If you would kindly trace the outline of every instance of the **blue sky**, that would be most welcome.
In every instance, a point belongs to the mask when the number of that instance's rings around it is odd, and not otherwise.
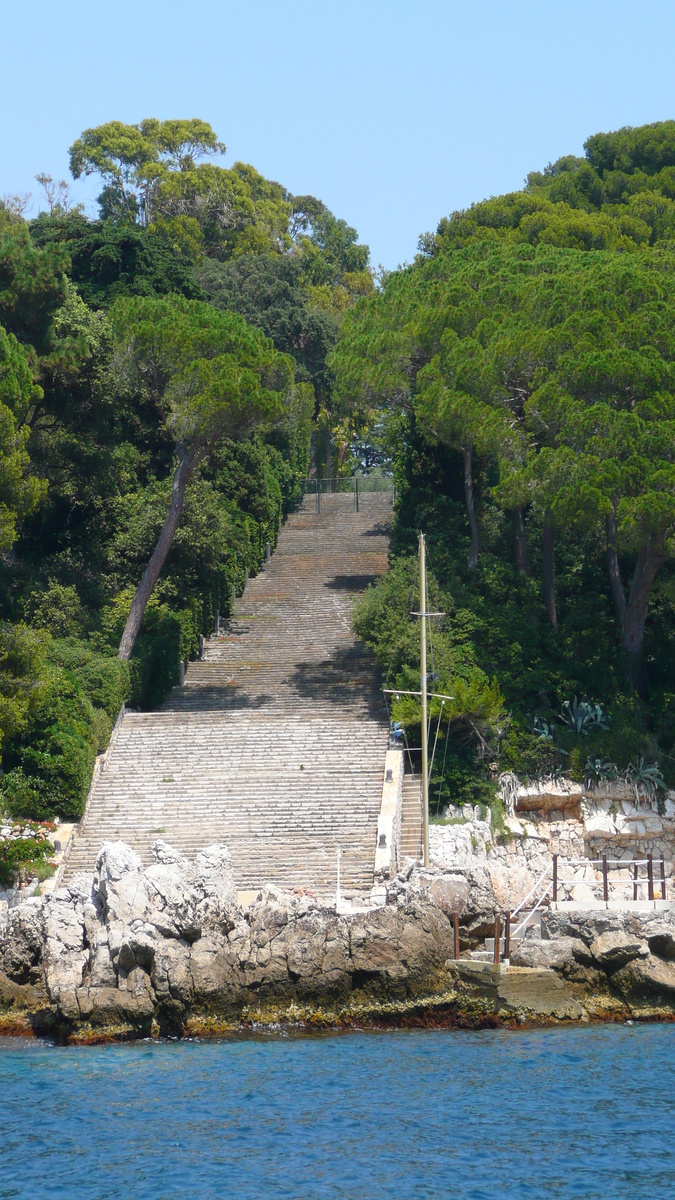
[[[105,4],[75,0],[2,0],[3,69],[0,78],[3,112],[0,193],[40,192],[32,177],[41,170],[59,177],[68,173],[67,148],[84,128],[112,119],[134,122],[146,117],[204,117],[228,146],[226,164],[241,158],[297,194],[313,193],[353,224],[371,247],[373,262],[391,268],[414,255],[419,232],[435,227],[442,215],[486,196],[521,187],[525,174],[566,153],[581,153],[584,139],[594,132],[675,117],[675,3],[671,0],[393,0],[170,0]],[[91,180],[76,184],[73,193],[95,212],[96,183]]]

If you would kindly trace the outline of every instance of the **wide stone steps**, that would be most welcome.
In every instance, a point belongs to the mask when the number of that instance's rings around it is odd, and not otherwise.
[[[341,881],[345,896],[368,893],[373,883],[374,856],[389,727],[373,660],[350,632],[353,597],[386,569],[388,543],[384,525],[391,511],[390,497],[376,494],[362,497],[360,513],[353,512],[353,496],[325,496],[319,515],[314,497],[306,497],[301,510],[287,518],[272,559],[236,601],[232,618],[205,644],[202,659],[188,665],[184,686],[173,689],[159,712],[125,715],[90,795],[85,818],[71,846],[63,873],[91,869],[102,840],[127,840],[148,862],[153,842],[162,837],[190,856],[216,841],[229,845],[238,889],[256,889],[266,883],[323,893],[335,891],[338,847],[341,852]]]

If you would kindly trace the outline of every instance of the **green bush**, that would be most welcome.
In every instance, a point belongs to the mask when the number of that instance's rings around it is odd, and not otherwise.
[[[35,868],[34,873],[40,878],[44,878],[52,871],[43,869],[47,866],[47,861],[53,854],[53,848],[50,842],[44,837],[25,837],[5,841],[0,844],[0,886],[11,886],[22,872],[30,873],[30,868]]]
[[[89,644],[72,638],[53,641],[48,651],[49,660],[64,670],[79,686],[95,708],[102,709],[111,721],[115,720],[121,706],[129,696],[130,682],[130,669],[128,663],[120,661],[113,653],[103,654]]]
[[[62,585],[50,580],[48,586],[32,593],[28,605],[29,618],[32,626],[46,630],[55,638],[81,637],[86,625],[86,614],[75,587]]]
[[[55,816],[67,819],[78,819],[84,808],[98,745],[95,730],[95,708],[67,671],[51,666],[45,677],[39,703],[35,708],[30,722],[21,733],[6,743],[3,754],[4,776],[2,780],[2,794],[4,805],[12,815],[45,819]]]

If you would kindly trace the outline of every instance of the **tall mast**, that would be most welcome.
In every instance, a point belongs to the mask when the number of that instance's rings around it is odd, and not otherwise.
[[[427,695],[427,690],[426,603],[426,554],[424,533],[419,533],[419,598],[420,620],[420,662],[421,684],[421,739],[422,761],[422,796],[423,808],[422,819],[423,841],[423,863],[426,868],[429,864],[429,833],[428,760]]]

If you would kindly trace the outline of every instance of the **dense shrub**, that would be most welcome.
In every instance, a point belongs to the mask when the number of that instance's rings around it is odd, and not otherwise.
[[[37,835],[10,839],[0,842],[0,886],[7,887],[15,883],[18,877],[24,874],[36,874],[41,878],[52,872],[47,866],[49,858],[53,855],[53,848],[50,842],[42,832]]]

